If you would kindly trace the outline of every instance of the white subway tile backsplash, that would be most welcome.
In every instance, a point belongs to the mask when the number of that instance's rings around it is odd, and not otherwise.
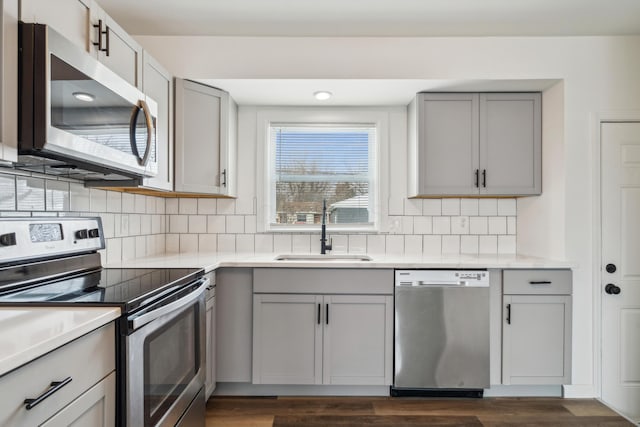
[[[311,249],[311,235],[305,234],[307,235],[292,235],[292,253],[310,253]]]
[[[243,199],[235,199],[235,214],[240,215],[252,215],[256,213],[254,209],[254,202],[253,198],[245,198]]]
[[[129,214],[121,214],[120,217],[120,231],[119,236],[124,237],[126,237],[130,235],[129,219]]]
[[[451,234],[469,234],[470,227],[469,222],[469,216],[455,216],[451,218]]]
[[[422,215],[422,207],[423,203],[421,199],[411,199],[405,198],[404,207],[404,215],[417,216]]]
[[[405,198],[401,196],[390,196],[388,200],[388,214],[395,216],[400,216],[404,215],[404,203]]]
[[[366,236],[367,240],[367,253],[374,254],[384,254],[386,251],[386,239],[384,235],[370,234]]]
[[[478,254],[479,246],[479,241],[478,236],[474,235],[464,235],[460,237],[460,254]]]
[[[479,237],[479,254],[497,254],[497,244],[498,236],[491,236],[483,235]]]
[[[437,217],[433,217],[433,234],[451,234],[451,221],[450,217],[443,217],[439,216]]]
[[[401,234],[403,225],[402,220],[403,216],[390,216],[388,219],[388,232],[392,234]]]
[[[255,234],[255,250],[257,253],[266,252],[274,252],[274,248],[273,235],[267,234],[261,234]]]
[[[70,210],[77,212],[90,211],[90,204],[89,189],[84,187],[81,183],[70,183]]]
[[[423,199],[423,215],[432,216],[438,216],[442,215],[442,199]]]
[[[152,234],[152,218],[156,215],[141,215],[140,218],[140,234],[143,235],[147,235]]]
[[[515,216],[513,216],[507,218],[507,234],[511,234],[515,235],[517,231],[517,221]]]
[[[386,254],[397,254],[399,255],[404,253],[404,236],[400,235],[386,235]]]
[[[179,214],[184,215],[194,215],[198,213],[198,199],[194,198],[179,198]]]
[[[421,255],[423,251],[423,241],[422,236],[418,235],[408,235],[404,237],[404,254],[408,255],[413,256]]]
[[[482,235],[488,233],[488,217],[469,217],[469,224],[470,228],[469,230],[470,234],[477,235]]]
[[[94,212],[107,212],[107,192],[99,189],[91,188],[90,191],[90,210]]]
[[[138,214],[142,214],[146,213],[146,195],[136,194],[134,196],[134,212]]]
[[[208,225],[207,228],[209,233],[219,233],[221,234],[226,232],[226,222],[224,216],[215,215],[207,216],[207,221]]]
[[[479,216],[497,216],[497,199],[485,198],[487,199],[479,199]]]
[[[348,253],[348,235],[331,235],[327,237],[331,240],[332,248],[331,253],[340,254]]]
[[[69,182],[53,180],[45,180],[45,206],[48,211],[69,211],[70,207],[70,203],[69,196],[70,198]]]
[[[502,235],[498,237],[498,254],[516,254],[516,236],[510,235]]]
[[[460,235],[443,235],[442,238],[442,254],[459,254],[461,249],[460,242]]]
[[[446,199],[442,199],[442,215],[456,216],[460,215],[460,199],[454,198],[448,198]]]
[[[197,199],[197,206],[198,214],[203,215],[212,215],[216,214],[216,199],[210,198],[204,199]]]
[[[107,212],[120,213],[122,212],[122,193],[114,191],[107,191],[106,194],[107,194],[106,209]]]
[[[155,214],[156,212],[156,204],[155,197],[150,197],[148,196],[145,198],[146,202],[146,213],[149,214]]]
[[[198,251],[198,234],[180,234],[179,237],[180,253],[192,253]]]
[[[505,198],[503,199],[498,199],[497,202],[498,215],[503,216],[516,216],[516,199]]]
[[[431,234],[433,229],[432,217],[426,216],[418,216],[414,218],[414,234]]]
[[[199,252],[217,252],[217,234],[199,234]]]
[[[165,248],[167,253],[179,253],[180,251],[180,239],[179,241],[180,235],[178,234],[166,234],[165,244]]]
[[[11,175],[0,175],[0,211],[12,211],[16,210],[16,184],[15,177]]]
[[[122,261],[126,261],[135,259],[136,255],[136,237],[123,237],[122,240]]]
[[[292,249],[292,240],[291,235],[286,234],[284,235],[273,235],[273,248],[274,252],[281,253],[291,253]]]
[[[122,239],[118,238],[110,238],[112,239],[107,239],[105,243],[106,247],[106,258],[107,258],[106,262],[119,262],[122,258]],[[105,263],[104,259],[102,262]]]
[[[507,222],[505,217],[488,217],[488,230],[490,235],[494,235],[507,234]]]
[[[402,219],[402,234],[409,235],[414,233],[414,217],[410,216],[403,216]]]
[[[121,210],[122,213],[135,213],[135,195],[133,194],[126,193],[122,193],[121,196],[122,201]]]
[[[236,252],[236,236],[232,234],[218,234],[218,240],[217,244],[218,246],[218,251],[225,252]]]
[[[226,216],[226,232],[235,234],[244,233],[244,216]]]
[[[169,198],[165,200],[165,213],[170,215],[173,214],[179,214],[179,203],[180,199],[176,198]]]
[[[367,253],[367,235],[348,235],[348,249],[349,253],[358,254],[363,254]]]
[[[184,215],[169,215],[169,233],[188,233],[188,216]]]
[[[35,178],[27,176],[16,176],[17,204],[17,209],[20,211],[45,211],[45,190],[44,186],[45,180],[41,178]]]
[[[479,209],[479,204],[478,199],[470,199],[464,198],[466,199],[461,199],[460,210],[460,215],[473,216],[477,216]]]
[[[207,216],[203,215],[188,215],[188,233],[207,233]]]
[[[115,237],[115,214],[102,214],[101,216],[102,224],[103,228],[104,238],[109,239]]]
[[[137,214],[130,214],[129,217],[129,235],[137,236],[141,234],[141,215]]]
[[[254,234],[256,233],[257,221],[257,217],[254,215],[249,215],[244,217],[244,223],[245,221],[244,228],[244,232],[248,234]]]
[[[254,235],[246,234],[240,234],[236,236],[236,251],[243,253],[254,253],[255,249],[255,240]]]
[[[235,199],[224,199],[220,198],[222,199],[217,199],[217,214],[220,215],[234,215],[235,213]]]
[[[162,220],[165,216],[163,215],[156,214],[151,216],[151,232],[152,234],[156,234],[163,233],[162,226]]]
[[[136,236],[135,239],[135,254],[136,258],[146,257],[147,253],[147,240],[146,236]]]
[[[164,216],[166,209],[166,199],[162,197],[158,197],[156,198],[155,199],[156,203],[156,207],[155,212],[158,214],[163,214]]]
[[[424,235],[423,238],[423,254],[428,255],[440,255],[442,252],[442,236],[438,235]]]

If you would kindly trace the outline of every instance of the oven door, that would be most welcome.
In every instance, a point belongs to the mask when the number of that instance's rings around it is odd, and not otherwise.
[[[126,407],[126,426],[175,426],[192,403],[199,407],[203,407],[193,400],[203,396],[200,392],[204,384],[205,370],[205,289],[208,284],[208,278],[203,278],[128,318],[128,322],[131,332],[125,337],[126,357],[124,369],[126,389],[126,401],[123,406]],[[204,412],[201,417],[204,424]]]

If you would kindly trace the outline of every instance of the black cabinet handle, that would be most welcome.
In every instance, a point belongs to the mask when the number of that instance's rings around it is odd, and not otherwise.
[[[326,323],[328,326],[329,322],[329,304],[326,304]]]
[[[42,394],[36,398],[33,399],[29,398],[24,400],[26,410],[30,410],[55,393],[61,389],[72,381],[72,377],[68,377],[62,381],[57,381],[51,382],[50,387]]]
[[[486,187],[486,169],[483,169],[482,176],[483,174],[483,181],[482,185],[485,189]]]
[[[506,308],[507,310],[507,315],[506,320],[507,324],[511,324],[511,304],[507,304]]]
[[[553,283],[550,281],[530,281],[529,284],[534,285],[549,285]]]
[[[317,311],[317,324],[320,325],[321,323],[321,305],[319,302],[317,306],[318,310]]]
[[[478,188],[479,186],[479,169],[476,169],[475,172],[475,187]]]
[[[226,174],[226,169],[224,169],[222,173],[222,177],[223,177],[221,186],[226,187],[227,181],[226,183],[227,179]]]
[[[106,37],[106,48],[104,49],[104,53],[105,51],[107,58],[110,54],[110,28],[105,23],[105,29],[106,29],[105,33]]]

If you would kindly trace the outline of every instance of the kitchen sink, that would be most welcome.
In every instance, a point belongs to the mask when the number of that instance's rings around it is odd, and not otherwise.
[[[371,257],[364,255],[342,254],[319,255],[307,254],[286,254],[284,255],[279,255],[274,259],[277,261],[344,261],[348,262],[357,261],[372,261]]]

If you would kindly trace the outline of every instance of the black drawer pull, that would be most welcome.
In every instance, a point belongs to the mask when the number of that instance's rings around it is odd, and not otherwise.
[[[62,381],[57,381],[51,382],[49,389],[35,399],[25,399],[24,403],[26,406],[26,410],[30,410],[61,389],[72,381],[72,377],[68,377]]]
[[[507,312],[506,322],[507,324],[511,324],[511,304],[507,304],[506,306]]]
[[[329,304],[326,304],[326,323],[328,326],[329,322]]]
[[[321,305],[322,304],[318,303],[317,318],[317,324],[320,325],[321,323]]]
[[[529,284],[534,285],[549,285],[553,283],[550,281],[530,281]]]

